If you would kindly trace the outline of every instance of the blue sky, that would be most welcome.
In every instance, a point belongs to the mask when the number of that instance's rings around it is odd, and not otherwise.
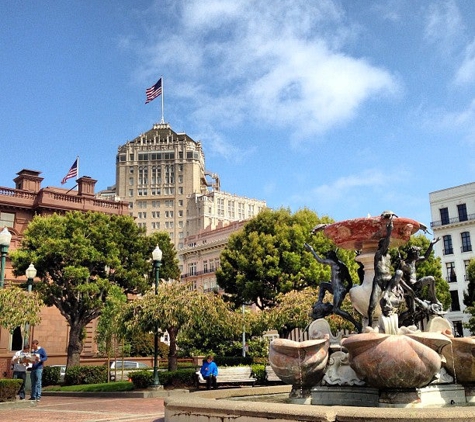
[[[0,84],[3,90],[0,99],[0,186],[12,187],[17,172],[24,168],[42,171],[43,186],[58,186],[76,157],[80,155],[80,173],[97,179],[96,191],[115,184],[115,155],[119,146],[151,128],[161,117],[161,98],[145,105],[145,89],[164,76],[164,118],[176,132],[184,132],[204,145],[207,170],[220,174],[222,190],[248,197],[266,200],[270,207],[308,208],[338,220],[379,214],[388,208],[400,215],[430,224],[429,192],[475,181],[475,2],[470,0],[436,1],[389,0],[375,1],[279,0],[199,0],[31,1],[0,3]],[[65,187],[75,186],[71,179]]]

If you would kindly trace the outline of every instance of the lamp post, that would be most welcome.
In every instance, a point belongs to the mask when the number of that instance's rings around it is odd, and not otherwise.
[[[154,340],[154,351],[153,374],[153,387],[158,387],[160,386],[158,374],[158,325],[155,321]],[[161,265],[162,257],[162,252],[158,245],[157,245],[153,252],[152,251],[153,266],[155,274],[155,295],[158,295],[159,273],[159,269]]]
[[[0,233],[0,251],[1,255],[0,270],[0,288],[4,288],[4,278],[5,274],[6,258],[7,254],[10,244],[12,235],[5,226]]]
[[[32,290],[33,281],[36,276],[37,272],[36,268],[34,266],[31,262],[25,273],[28,283],[28,293],[30,294]],[[25,345],[29,344],[30,331],[30,327],[28,322],[25,325],[25,333],[24,338],[23,345]]]

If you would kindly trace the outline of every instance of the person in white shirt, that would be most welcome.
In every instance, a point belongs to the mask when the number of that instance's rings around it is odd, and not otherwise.
[[[27,368],[31,368],[31,364],[30,359],[31,357],[29,344],[25,344],[22,350],[17,351],[14,355],[12,359],[13,369],[13,379],[22,379],[22,384],[18,392],[21,401],[25,399],[25,387],[27,372]]]

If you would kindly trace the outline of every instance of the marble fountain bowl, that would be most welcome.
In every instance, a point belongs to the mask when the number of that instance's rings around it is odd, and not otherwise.
[[[309,388],[319,383],[323,377],[328,358],[328,354],[330,342],[328,336],[325,338],[298,342],[286,339],[275,339],[270,343],[269,354],[269,362],[276,375],[285,383],[304,388]]]
[[[445,368],[450,375],[453,376],[456,381],[462,383],[475,383],[475,337],[461,337],[463,338],[454,337],[450,338],[452,344],[443,348],[442,351],[442,355],[446,358]]]
[[[376,217],[368,217],[352,219],[338,222],[327,225],[322,228],[325,236],[329,238],[339,247],[344,249],[357,250],[372,249],[376,250],[379,240],[387,236],[387,230],[388,218],[378,216]],[[392,248],[404,244],[410,239],[411,235],[417,232],[422,226],[418,221],[404,217],[397,217],[393,219],[393,228],[390,243]]]
[[[450,343],[450,339],[439,333],[421,333],[406,335],[397,334],[393,335],[370,332],[351,336],[341,341],[343,346],[348,350],[350,366],[360,378],[364,379],[370,386],[378,388],[420,388],[428,385],[440,370],[442,362],[441,356],[437,353]]]

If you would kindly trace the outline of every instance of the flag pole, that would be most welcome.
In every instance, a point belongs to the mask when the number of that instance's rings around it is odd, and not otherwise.
[[[162,81],[162,85],[161,102],[161,123],[163,124],[165,123],[164,118],[164,81],[163,76],[161,77]]]
[[[79,160],[79,156],[77,156],[77,178],[81,177],[79,175],[79,165],[80,161]]]

